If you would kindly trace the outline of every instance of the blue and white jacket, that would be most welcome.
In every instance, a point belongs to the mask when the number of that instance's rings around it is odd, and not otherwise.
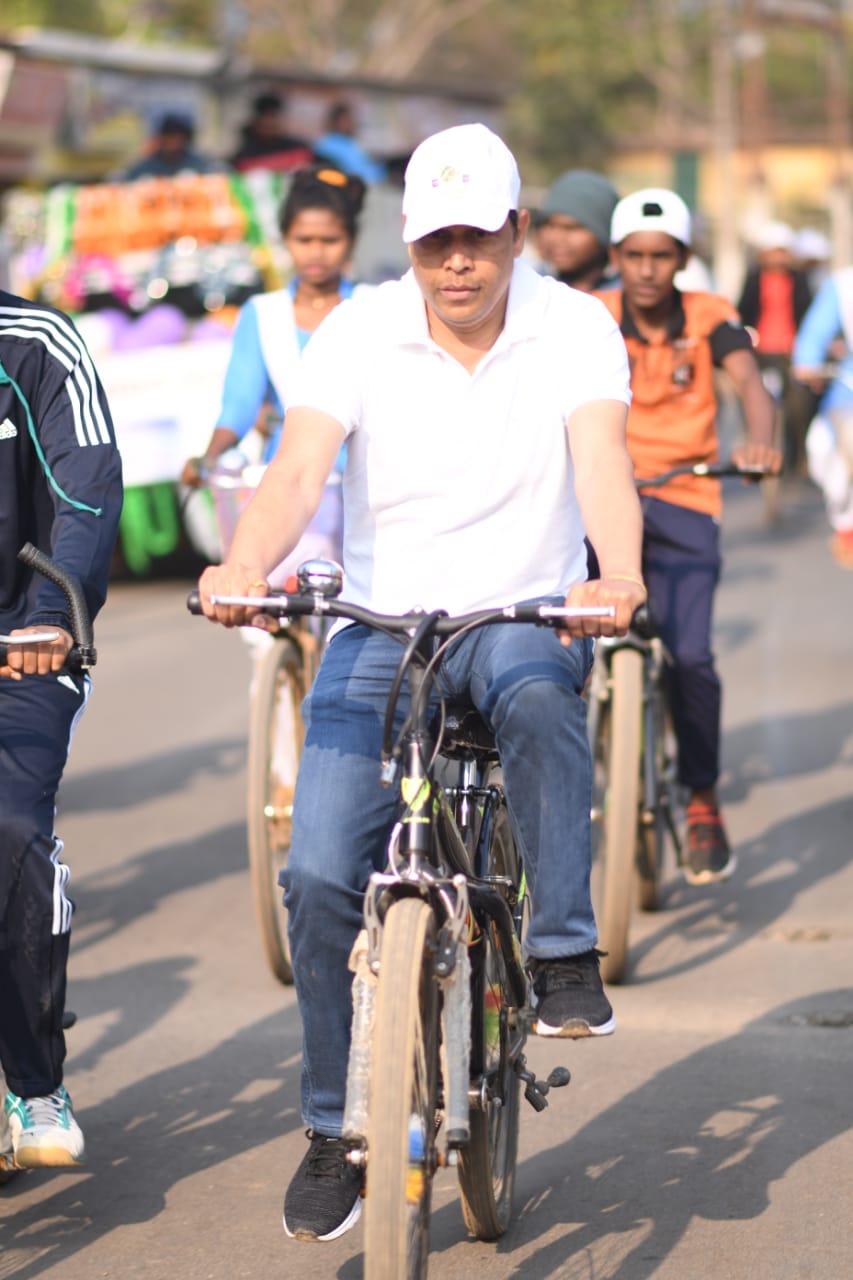
[[[0,632],[31,624],[71,628],[62,591],[17,561],[17,551],[29,540],[80,581],[93,619],[104,602],[122,502],[121,462],[107,403],[87,348],[68,316],[43,304],[30,302],[0,290]]]

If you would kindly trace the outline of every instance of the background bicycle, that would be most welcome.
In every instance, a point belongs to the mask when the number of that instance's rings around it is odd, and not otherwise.
[[[667,675],[668,657],[648,608],[641,609],[626,637],[598,640],[588,691],[588,730],[593,762],[592,824],[596,910],[602,956],[601,973],[607,982],[620,983],[626,974],[631,918],[636,907],[646,911],[657,910],[669,849],[674,854],[675,866],[681,867],[684,811],[684,796],[677,777],[677,752],[670,711]],[[636,483],[639,491],[658,489],[676,476],[689,475],[710,478],[738,476],[751,480],[764,480],[767,470],[723,462],[684,465]]]
[[[365,895],[364,928],[353,950],[353,1025],[343,1132],[351,1147],[350,1160],[366,1169],[365,1274],[370,1280],[426,1275],[432,1179],[440,1166],[457,1166],[465,1220],[473,1235],[490,1241],[503,1233],[510,1220],[518,1134],[520,1082],[536,1111],[544,1109],[549,1088],[568,1084],[568,1072],[558,1068],[543,1082],[528,1071],[523,1049],[533,1017],[520,946],[527,887],[509,822],[495,743],[475,712],[446,705],[436,673],[450,641],[461,633],[495,622],[554,623],[579,611],[541,604],[484,610],[454,619],[439,612],[389,617],[335,599],[342,581],[338,567],[309,562],[299,572],[300,595],[223,599],[217,603],[249,603],[277,618],[305,615],[349,619],[400,637],[403,649],[386,708],[382,770],[386,785],[399,785],[402,810],[389,842],[386,870],[372,875]],[[401,729],[395,733],[395,710],[404,679],[409,679],[410,709]],[[581,610],[601,616],[613,610]]]
[[[264,955],[272,973],[284,984],[292,982],[286,918],[277,877],[286,864],[290,845],[294,789],[304,736],[300,705],[313,680],[325,637],[325,625],[321,619],[283,618],[277,634],[244,629],[253,656],[249,724],[246,804],[249,863],[254,906]],[[342,496],[341,475],[332,473],[319,508],[295,551],[270,574],[270,583],[283,588],[301,562],[312,557],[342,559]],[[228,551],[240,515],[260,481],[265,466],[240,462],[229,468],[227,454],[223,465],[207,473],[223,555]]]

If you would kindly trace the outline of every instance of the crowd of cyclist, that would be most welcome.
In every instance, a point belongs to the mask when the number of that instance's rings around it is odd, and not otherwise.
[[[534,909],[527,936],[531,991],[541,1035],[607,1036],[616,1024],[600,976],[589,884],[589,764],[583,697],[595,635],[624,633],[636,608],[648,600],[670,654],[680,780],[688,794],[685,877],[698,885],[728,878],[735,866],[716,791],[720,765],[720,686],[712,646],[713,597],[720,575],[721,486],[682,479],[640,501],[634,479],[718,456],[716,369],[723,369],[743,406],[744,435],[732,457],[779,472],[785,460],[776,438],[777,408],[762,362],[815,387],[853,320],[853,274],[828,274],[812,304],[803,308],[805,276],[767,249],[741,300],[752,326],[732,302],[691,282],[701,275],[689,209],[675,191],[653,188],[620,195],[603,175],[572,169],[551,185],[530,226],[515,159],[498,137],[480,124],[435,133],[415,150],[406,172],[402,212],[411,269],[402,279],[359,291],[345,276],[365,185],[328,163],[312,164],[296,176],[280,223],[296,268],[286,290],[247,303],[238,323],[222,409],[204,459],[188,461],[183,479],[192,484],[272,406],[277,420],[266,473],[223,564],[207,569],[199,582],[206,614],[222,624],[265,626],[253,609],[213,604],[212,594],[263,595],[271,572],[300,539],[333,467],[344,470],[346,597],[385,612],[441,607],[456,613],[537,595],[614,607],[615,619],[569,623],[564,633],[493,626],[459,643],[441,674],[455,693],[472,700],[496,734],[504,765],[510,811],[532,884]],[[14,515],[0,524],[0,631],[16,636],[0,674],[0,1054],[6,1087],[0,1131],[0,1170],[82,1163],[85,1143],[63,1082],[63,1017],[71,906],[53,815],[70,739],[88,697],[89,680],[62,670],[72,630],[61,595],[15,559],[20,542],[39,544],[82,581],[93,617],[103,603],[121,503],[120,459],[104,392],[79,334],[64,314],[0,291],[0,509]],[[305,1034],[302,1099],[310,1146],[287,1191],[284,1227],[300,1239],[334,1239],[357,1218],[362,1174],[344,1159],[340,1130],[349,1013],[347,963],[367,874],[380,863],[394,804],[378,783],[377,708],[393,668],[395,645],[353,625],[332,639],[305,707],[306,738],[285,887],[296,985]],[[803,440],[810,465],[824,486],[836,534],[853,534],[847,380],[842,369]],[[767,309],[782,302],[799,310],[787,323],[768,320]],[[312,942],[319,913],[324,917],[323,965]],[[47,626],[53,640],[26,640]],[[339,717],[344,686],[349,720]]]

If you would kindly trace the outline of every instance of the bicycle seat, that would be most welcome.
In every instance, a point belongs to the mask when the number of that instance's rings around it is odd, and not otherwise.
[[[442,744],[442,755],[451,759],[458,758],[471,753],[496,755],[497,751],[494,736],[483,720],[479,712],[468,703],[452,703],[447,706],[445,732]]]

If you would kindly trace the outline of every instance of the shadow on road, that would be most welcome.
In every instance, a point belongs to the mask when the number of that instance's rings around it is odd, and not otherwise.
[[[169,897],[243,871],[248,863],[245,822],[240,821],[183,842],[166,844],[131,859],[119,867],[86,874],[72,880],[76,908],[72,936],[72,957],[103,941],[144,916],[152,914],[163,901]]]
[[[653,917],[661,926],[631,946],[630,958],[632,986],[691,971],[766,932],[789,910],[799,895],[845,868],[851,860],[849,835],[853,821],[853,797],[815,808],[792,819],[786,819],[753,840],[737,846],[738,867],[731,879],[723,884],[689,888],[679,878],[664,887],[663,914]],[[654,967],[654,950],[681,939],[683,959]],[[635,977],[636,966],[645,959],[645,972]],[[678,908],[678,915],[667,915],[666,908]],[[671,958],[671,945],[664,952]]]
[[[853,703],[847,702],[834,706],[796,713],[778,714],[726,731],[724,748],[725,766],[722,791],[723,802],[729,804],[746,799],[753,785],[774,780],[799,778],[820,773],[839,763],[844,763],[853,768]]]
[[[0,1274],[30,1280],[128,1224],[147,1222],[164,1212],[168,1191],[187,1178],[269,1143],[302,1124],[299,1115],[299,1051],[301,1035],[298,1019],[275,1015],[244,1029],[201,1056],[146,1077],[94,1107],[79,1112],[92,1163],[81,1174],[21,1174],[3,1189],[2,1202],[8,1213],[0,1219]],[[32,1178],[40,1178],[43,1192],[35,1202],[28,1202]],[[278,1162],[270,1155],[270,1178],[280,1178]],[[257,1082],[257,1062],[264,1062],[265,1081]],[[210,1213],[231,1212],[230,1208],[214,1202]],[[54,1192],[47,1191],[51,1180],[57,1184]]]
[[[519,1168],[516,1221],[496,1248],[501,1254],[520,1254],[516,1269],[499,1273],[531,1279],[587,1280],[594,1275],[610,1280],[648,1280],[677,1246],[694,1218],[738,1222],[759,1217],[768,1206],[772,1188],[798,1162],[852,1127],[845,1063],[853,1049],[853,1029],[809,1025],[813,1013],[853,1017],[853,992],[845,989],[824,992],[779,1006],[732,1037],[698,1051],[662,1071],[589,1122],[569,1141],[529,1159]],[[464,1240],[458,1205],[452,1204],[435,1216],[433,1238],[437,1253]],[[553,1105],[571,1105],[570,1092]],[[355,1272],[343,1269],[338,1275],[354,1280]],[[478,1246],[477,1263],[483,1265],[482,1246]],[[727,1274],[721,1259],[719,1275]]]
[[[85,1050],[78,1052],[73,1043],[74,1031],[69,1034],[68,1045],[73,1051],[73,1067],[75,1074],[96,1069],[101,1059],[111,1051],[142,1037],[174,1008],[192,987],[191,972],[194,962],[190,956],[174,956],[111,971],[94,978],[74,980],[72,984],[73,998],[69,1001],[80,1018],[89,1023],[106,1015],[108,1024]],[[128,1001],[129,990],[138,993],[134,1000]]]
[[[169,795],[182,793],[197,777],[231,777],[245,765],[246,751],[245,736],[216,742],[193,743],[177,750],[161,751],[149,758],[121,764],[112,769],[101,766],[85,773],[69,773],[63,780],[59,801],[59,824],[65,814],[98,811],[107,812],[141,806]]]

